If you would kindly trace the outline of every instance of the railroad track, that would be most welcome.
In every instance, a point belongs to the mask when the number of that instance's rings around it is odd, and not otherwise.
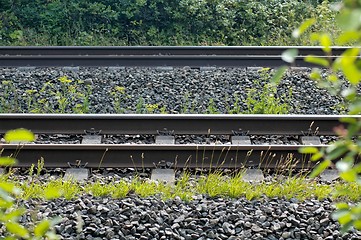
[[[333,128],[342,124],[338,121],[341,116],[319,115],[199,115],[192,114],[176,115],[157,115],[153,114],[135,115],[87,114],[82,115],[60,114],[0,114],[0,135],[9,130],[21,127],[29,129],[36,134],[83,134],[84,138],[98,136],[114,134],[147,134],[159,136],[158,143],[152,144],[101,144],[99,138],[96,143],[74,144],[24,144],[13,143],[1,145],[3,156],[15,156],[19,161],[17,167],[28,167],[42,157],[45,158],[45,167],[67,167],[69,163],[76,163],[80,161],[93,168],[104,167],[152,167],[162,162],[170,163],[179,168],[185,167],[196,168],[221,167],[238,168],[243,166],[275,168],[291,163],[300,168],[310,165],[309,156],[303,155],[298,152],[300,145],[250,145],[244,138],[248,135],[310,135],[314,136],[327,135],[334,135]],[[228,144],[172,144],[172,135],[229,135],[233,141]],[[326,145],[313,145],[321,149]],[[360,116],[350,116],[354,118],[360,118]]]
[[[299,54],[293,66],[302,67],[310,67],[314,65],[304,62],[305,55],[314,55],[325,56],[321,47],[294,47],[290,46],[278,47],[251,47],[245,46],[231,47],[227,46],[211,47],[202,47],[190,46],[186,47],[170,46],[166,47],[148,46],[122,47],[74,47],[0,47],[0,67],[4,67],[35,66],[39,67],[72,66],[95,67],[132,67],[136,66],[149,67],[161,66],[176,67],[181,67],[188,66],[193,68],[204,67],[276,67],[287,64],[281,58],[282,52],[290,48],[298,48]],[[333,58],[340,55],[347,47],[334,47],[332,50],[332,55],[327,58]]]

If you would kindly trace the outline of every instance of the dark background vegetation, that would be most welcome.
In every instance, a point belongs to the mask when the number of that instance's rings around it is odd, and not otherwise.
[[[309,44],[309,39],[291,39],[291,32],[303,21],[310,17],[317,17],[321,18],[314,30],[333,29],[333,21],[334,13],[328,9],[328,2],[313,0],[262,0],[258,1],[240,0],[0,0],[0,45],[270,45]]]

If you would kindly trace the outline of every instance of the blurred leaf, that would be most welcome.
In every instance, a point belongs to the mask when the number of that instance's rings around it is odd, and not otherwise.
[[[34,233],[36,237],[40,237],[44,236],[47,231],[49,231],[49,229],[51,225],[49,220],[42,220],[41,222],[37,224],[34,230]]]
[[[360,25],[360,23],[361,9],[343,9],[343,11],[339,14],[337,15],[336,20],[340,27],[345,31],[357,31]]]
[[[19,129],[11,130],[5,133],[4,139],[7,141],[5,142],[30,142],[35,140],[35,135],[30,131],[26,129],[21,128]]]
[[[29,233],[28,230],[21,225],[17,223],[13,222],[8,222],[5,224],[7,229],[10,233],[15,234],[15,235],[23,238],[27,238],[29,237]]]
[[[6,221],[13,221],[19,219],[19,217],[23,215],[25,213],[25,209],[21,208],[20,209],[16,209],[6,214],[3,219]]]
[[[352,166],[353,164],[347,161],[341,160],[336,162],[336,167],[339,171],[343,172],[348,171],[351,167],[352,169]]]
[[[325,67],[329,67],[329,62],[326,58],[313,56],[314,55],[310,55],[305,57],[305,62],[311,63]]]
[[[13,202],[13,198],[9,196],[8,192],[7,192],[0,188],[0,198],[5,201],[8,202]]]
[[[353,170],[358,173],[361,173],[361,163],[356,163],[358,164],[354,165]]]
[[[16,164],[16,162],[17,162],[15,158],[7,157],[0,157],[0,166],[10,166]]]
[[[337,82],[339,80],[336,74],[331,74],[326,78],[331,82]]]
[[[19,193],[20,190],[17,188],[16,187],[13,183],[5,182],[0,182],[0,188],[5,191],[11,193],[15,193],[15,194]]]
[[[352,217],[350,212],[347,208],[347,210],[345,209],[341,209],[343,210],[338,210],[332,214],[332,218],[337,220],[341,223],[339,224],[345,224],[351,221],[352,219]]]
[[[319,69],[313,69],[311,73],[310,74],[310,78],[313,80],[319,81],[321,78],[321,74]]]
[[[335,206],[338,210],[348,209],[347,210],[349,209],[349,205],[346,203],[342,202],[340,203],[336,203]]]
[[[338,45],[342,45],[355,42],[355,41],[359,40],[361,36],[360,32],[356,31],[348,31],[341,34],[336,41],[336,42]]]
[[[340,173],[340,177],[344,180],[350,182],[355,182],[357,179],[357,173],[355,171],[351,170],[350,170],[348,171],[347,171]]]
[[[290,63],[293,63],[298,54],[298,49],[289,49],[285,51],[284,51],[281,56],[283,61]]]
[[[344,234],[348,231],[350,230],[353,225],[353,222],[351,221],[349,222],[348,222],[345,224],[341,224],[341,228],[340,231],[343,235]]]
[[[358,103],[352,103],[354,104],[350,104],[349,107],[349,114],[353,115],[360,114],[361,112],[361,105]]]
[[[356,90],[357,89],[351,88],[347,88],[343,90],[342,89],[341,95],[345,98],[350,101],[355,99],[357,95]]]
[[[327,157],[331,160],[332,160],[336,159],[340,157],[348,151],[348,150],[347,146],[343,145],[341,145],[333,149],[329,152],[328,151]],[[332,148],[330,148],[330,147],[326,149],[328,150]]]
[[[327,159],[328,160],[325,160],[318,164],[315,168],[311,173],[309,177],[312,178],[316,177],[317,176],[322,172],[328,167],[330,166],[331,162],[331,161]]]
[[[314,153],[311,158],[311,161],[317,161],[321,159],[324,155],[322,152],[316,152],[318,153]]]
[[[319,151],[316,147],[312,147],[311,146],[307,147],[303,147],[299,149],[299,152],[303,154],[314,154],[319,152]]]
[[[348,80],[349,80],[351,84],[356,85],[358,84],[361,78],[361,73],[355,64],[354,65],[355,61],[359,55],[360,51],[360,49],[356,48],[350,48],[352,49],[347,49],[338,60],[340,64],[341,69],[345,75]]]
[[[354,124],[358,121],[354,118],[348,117],[343,117],[345,118],[340,118],[340,122]]]
[[[283,66],[279,68],[278,68],[274,74],[273,75],[270,81],[273,84],[277,85],[281,80],[288,68],[289,67]]]
[[[320,43],[323,47],[323,51],[329,54],[330,52],[331,54],[331,47],[332,43],[331,39],[329,35],[325,33],[321,34],[319,39]]]
[[[299,28],[295,29],[292,33],[292,37],[297,38],[301,35],[310,27],[316,22],[316,19],[312,18],[311,18],[307,20],[302,23]]]
[[[361,220],[356,220],[356,222],[355,220],[353,224],[356,229],[361,230]]]

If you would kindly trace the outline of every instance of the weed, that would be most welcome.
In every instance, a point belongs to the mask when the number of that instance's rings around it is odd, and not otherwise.
[[[292,94],[291,89],[287,97],[285,94],[281,96],[284,100],[284,102],[279,98],[277,96],[277,89],[271,82],[270,84],[270,79],[269,68],[264,68],[259,71],[260,75],[260,80],[255,80],[256,88],[248,89],[247,97],[245,103],[248,109],[243,113],[250,114],[286,114],[290,112],[291,108],[289,104]]]
[[[144,99],[141,97],[140,97],[137,102],[136,107],[136,113],[138,114],[142,114],[146,113],[146,109]]]
[[[220,113],[216,106],[216,105],[213,99],[210,99],[208,105],[206,113],[209,114],[218,114]]]
[[[227,107],[226,107],[228,115],[229,114],[240,114],[241,112],[240,99],[238,95],[238,94],[235,93],[234,96],[235,101],[234,102],[230,107],[227,103]],[[226,102],[228,102],[227,99]]]
[[[191,103],[190,98],[190,94],[188,93],[187,92],[184,96],[182,101],[180,113],[195,113],[195,109],[196,105],[195,98]]]
[[[5,113],[9,113],[18,112],[19,110],[19,97],[17,93],[17,90],[14,85],[11,81],[2,81],[0,85],[0,96],[1,94],[0,102],[0,112]]]
[[[125,113],[125,109],[122,107],[122,102],[124,102],[126,96],[125,95],[125,87],[121,86],[115,86],[113,91],[110,93],[113,99],[114,108],[115,112],[119,114],[124,113]]]

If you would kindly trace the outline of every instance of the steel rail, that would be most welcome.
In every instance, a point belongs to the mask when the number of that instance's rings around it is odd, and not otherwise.
[[[346,116],[348,115],[240,115],[218,114],[203,115],[201,114],[0,114],[0,133],[4,133],[9,130],[17,128],[25,128],[30,130],[37,134],[53,134],[57,133],[68,134],[84,134],[84,130],[93,130],[102,134],[149,134],[156,135],[159,130],[167,129],[175,134],[226,134],[230,135],[235,131],[241,130],[247,132],[252,135],[266,135],[270,134],[287,135],[301,135],[310,131],[310,135],[334,135],[334,127],[346,124],[338,122],[340,118],[349,117],[357,119],[361,119],[361,115]]]
[[[162,161],[171,162],[176,167],[182,168],[186,167],[193,168],[199,167],[206,168],[223,168],[256,167],[267,168],[286,167],[291,165],[295,168],[304,168],[312,164],[309,160],[309,155],[300,154],[298,150],[300,146],[260,145],[188,145],[124,144],[120,145],[116,144],[112,145],[104,144],[93,145],[73,144],[28,144],[24,145],[8,144],[1,145],[3,156],[11,156],[19,159],[15,167],[28,167],[32,164],[36,164],[40,158],[44,158],[45,163],[45,167],[68,167],[68,163],[75,163],[81,161],[82,164],[87,163],[87,166],[92,168],[117,167],[153,167]],[[316,147],[321,148],[326,146],[321,145]]]
[[[286,50],[292,48],[298,49],[300,56],[311,55],[309,54],[318,55],[324,55],[322,47],[318,46],[0,46],[0,55],[14,55],[12,56],[20,55],[268,55],[279,56]],[[332,55],[339,55],[349,47],[332,47]]]
[[[280,55],[275,56],[247,55],[177,55],[93,55],[86,56],[84,55],[41,55],[37,56],[33,55],[4,56],[0,56],[0,67],[18,67],[22,66],[39,67],[56,67],[67,66],[90,67],[158,67],[160,66],[183,67],[187,66],[192,68],[209,67],[277,67],[290,64],[283,61]],[[315,65],[304,61],[304,56],[297,57],[294,66],[299,67],[314,67]],[[333,60],[335,57],[329,57]]]

